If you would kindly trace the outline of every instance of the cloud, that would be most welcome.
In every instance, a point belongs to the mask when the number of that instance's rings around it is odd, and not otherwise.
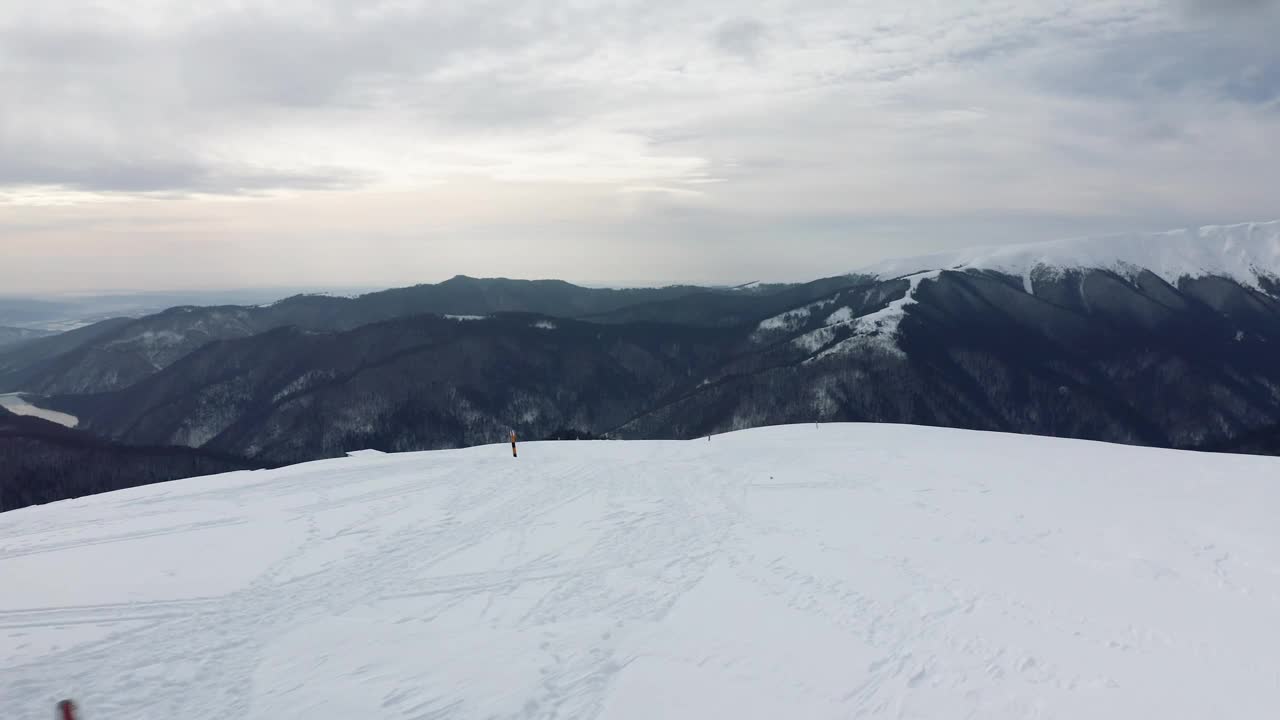
[[[758,60],[762,52],[767,33],[766,27],[758,21],[748,18],[725,21],[717,28],[713,36],[714,44],[725,52],[749,62],[754,62]]]
[[[652,101],[662,93],[635,93],[629,83],[645,82],[625,60],[616,14],[601,8],[563,9],[541,3],[349,3],[334,0],[292,9],[285,3],[246,3],[192,12],[179,3],[96,5],[45,15],[0,12],[0,64],[8,70],[0,118],[0,184],[54,185],[94,192],[237,193],[275,188],[286,190],[432,183],[453,175],[482,174],[520,178],[680,181],[699,160],[660,157],[649,148],[647,132],[661,129],[643,117],[605,117],[626,106]],[[621,16],[640,18],[639,5]],[[599,153],[600,138],[608,138],[609,149]]]
[[[997,217],[1028,237],[1077,229],[1135,229],[1280,216],[1271,191],[1280,181],[1280,57],[1271,36],[1278,3],[1175,0],[966,0],[905,6],[898,0],[702,0],[694,4],[604,0],[274,1],[85,0],[45,7],[32,3],[0,5],[0,221],[24,227],[67,215],[4,218],[21,206],[111,201],[259,198],[261,226],[235,226],[242,236],[289,243],[317,230],[295,213],[267,209],[291,206],[293,195],[322,196],[327,207],[363,207],[375,197],[397,198],[344,229],[394,235],[427,213],[456,232],[494,239],[522,234],[487,222],[487,214],[517,218],[521,226],[588,237],[618,251],[624,243],[702,242],[718,231],[824,250],[844,232],[851,266],[891,247],[877,229],[892,219],[897,239],[917,228],[918,244],[988,242]]]
[[[1280,7],[1280,1],[1276,0],[1181,0],[1182,4],[1193,13],[1207,15],[1241,15],[1264,14],[1277,11]]]

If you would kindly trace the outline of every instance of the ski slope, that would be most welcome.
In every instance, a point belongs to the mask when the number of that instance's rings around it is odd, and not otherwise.
[[[87,720],[538,718],[1162,718],[1264,718],[1280,709],[1280,657],[1275,630],[1280,609],[1280,460],[1164,451],[1075,441],[902,426],[848,424],[765,428],[688,442],[571,442],[522,444],[519,460],[503,445],[404,455],[365,454],[282,469],[185,480],[0,514],[0,716],[13,720],[47,720],[60,697],[76,697]]]

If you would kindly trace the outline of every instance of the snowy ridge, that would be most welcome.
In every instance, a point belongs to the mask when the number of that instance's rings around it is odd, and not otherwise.
[[[1058,272],[1074,269],[1106,269],[1129,275],[1139,269],[1147,269],[1174,285],[1183,277],[1223,276],[1252,288],[1260,288],[1259,277],[1280,278],[1280,221],[1222,226],[1212,226],[1159,233],[1137,233],[1026,244],[982,247],[881,262],[859,272],[887,279],[900,277],[926,270],[994,270],[1023,278],[1025,289],[1031,290],[1034,272]]]
[[[1036,437],[904,426],[848,424],[765,428],[692,441],[524,443],[516,461],[506,445],[399,455],[369,453],[285,468],[177,481],[0,514],[0,700],[6,720],[47,720],[54,699],[74,695],[88,718],[143,720],[347,720],[351,718],[599,718],[603,720],[742,718],[1263,718],[1280,706],[1270,628],[1280,612],[1277,458],[1200,454]]]

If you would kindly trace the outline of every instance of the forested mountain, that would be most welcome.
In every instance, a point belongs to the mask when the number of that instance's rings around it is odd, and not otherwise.
[[[474,321],[422,315],[369,325],[343,333],[309,333],[290,327],[243,339],[212,343],[131,388],[112,393],[54,398],[53,405],[79,416],[83,428],[129,443],[192,445],[277,462],[294,462],[365,447],[392,450],[450,447],[502,440],[513,426],[525,437],[542,437],[564,429],[596,431],[620,426],[651,403],[683,387],[745,346],[749,335],[741,329],[713,329],[639,324],[603,325],[524,314],[502,314]]]
[[[260,467],[252,462],[185,447],[129,447],[103,441],[87,434],[36,418],[16,416],[0,407],[0,512],[20,507],[199,475]]]
[[[24,342],[14,347],[0,348],[0,392],[23,389],[33,389],[40,386],[33,378],[50,373],[62,356],[73,354],[131,323],[129,318],[115,318],[73,330]]]
[[[49,336],[53,332],[35,329],[8,327],[0,326],[0,349],[8,348],[36,339]]]
[[[1159,446],[1273,452],[1280,414],[1280,222],[1149,236],[1001,248],[895,262],[804,285],[735,289],[593,290],[561,283],[468,279],[347,299],[302,296],[265,308],[183,308],[90,333],[76,346],[64,336],[28,342],[18,349],[37,361],[10,375],[13,387],[45,394],[44,405],[78,416],[84,429],[123,444],[190,446],[265,463],[295,462],[367,447],[391,451],[460,446],[501,440],[513,428],[523,437],[688,438],[759,425],[815,421],[878,421],[939,425],[1074,437]],[[63,353],[47,357],[55,340]]]
[[[439,284],[389,290],[350,298],[315,295],[296,296],[266,306],[179,307],[135,320],[115,320],[78,330],[36,345],[28,344],[11,353],[0,352],[0,392],[19,390],[47,395],[90,393],[118,390],[135,384],[212,341],[248,337],[286,326],[314,332],[340,332],[395,318],[423,314],[481,316],[502,312],[526,312],[561,317],[594,317],[598,322],[665,321],[673,318],[685,325],[722,325],[753,321],[852,281],[845,277],[796,287],[779,285],[767,292],[681,286],[635,289],[595,289],[554,280],[477,279],[460,276]],[[619,314],[630,307],[639,308],[632,317]]]
[[[1224,279],[1187,279],[1176,288],[1146,271],[1127,278],[1105,270],[1066,273],[1027,294],[1017,278],[988,271],[943,271],[922,279],[897,304],[871,316],[860,316],[839,299],[793,313],[756,331],[761,341],[774,340],[761,352],[735,358],[683,398],[640,416],[619,431],[625,436],[688,436],[761,424],[817,420],[867,420],[955,426],[1178,447],[1218,444],[1274,423],[1280,416],[1280,306],[1269,296]]]

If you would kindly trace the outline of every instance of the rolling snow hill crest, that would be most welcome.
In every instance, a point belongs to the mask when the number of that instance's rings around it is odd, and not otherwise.
[[[907,426],[809,425],[761,429],[693,441],[530,443],[515,460],[503,444],[397,456],[374,453],[266,471],[232,473],[139,488],[0,514],[0,691],[6,719],[44,720],[56,698],[75,696],[89,718],[263,720],[378,718],[840,718],[959,717],[1158,718],[1267,717],[1280,702],[1269,628],[1280,610],[1277,460]]]

